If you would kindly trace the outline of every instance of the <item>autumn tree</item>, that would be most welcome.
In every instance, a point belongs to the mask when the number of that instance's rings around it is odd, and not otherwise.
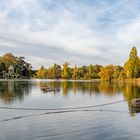
[[[53,67],[53,79],[56,79],[57,75],[57,64],[55,63]]]
[[[44,79],[48,78],[47,77],[47,69],[46,69],[42,66],[37,72],[36,74],[37,78]]]
[[[73,70],[73,73],[72,78],[75,80],[79,79],[78,78],[78,69],[76,65],[75,66]]]
[[[1,62],[5,64],[6,69],[9,69],[7,68],[11,65],[15,66],[17,62],[17,57],[16,57],[11,53],[7,53],[1,57],[0,60]]]
[[[123,67],[122,67],[118,65],[119,66],[114,66],[114,71],[113,78],[116,79],[122,77],[120,76],[124,76],[122,75],[123,73]]]
[[[56,64],[57,63],[55,63],[52,69],[53,80],[54,79],[62,78],[61,77],[61,66]]]
[[[87,68],[87,73],[85,73],[84,78],[84,79],[89,80],[91,80],[93,77],[92,64],[90,64]]]
[[[66,61],[63,65],[62,74],[62,78],[65,79],[69,79],[70,78],[69,71],[69,63],[67,62]]]
[[[101,68],[104,66],[100,65],[96,64],[97,65],[93,65],[92,68],[93,74],[93,78],[100,78],[99,73],[101,72]]]
[[[124,73],[125,73],[127,78],[137,78],[139,76],[140,68],[140,62],[139,58],[137,54],[137,50],[136,47],[133,47],[129,55],[129,59],[128,60],[124,65]]]
[[[20,75],[21,78],[28,78],[32,77],[32,72],[31,68],[32,68],[31,64],[30,64],[26,62],[24,57],[19,57],[15,56],[11,53],[6,53],[6,54],[0,57],[0,72],[2,75],[6,72],[8,72],[8,69],[11,64],[14,68],[14,72],[18,75]]]
[[[100,77],[101,75],[101,80],[104,80],[109,81],[113,79],[114,73],[114,66],[113,65],[109,65],[104,67],[101,69]]]
[[[86,66],[83,66],[79,68],[79,73],[80,79],[86,79],[85,76],[87,72],[88,74],[88,70]]]

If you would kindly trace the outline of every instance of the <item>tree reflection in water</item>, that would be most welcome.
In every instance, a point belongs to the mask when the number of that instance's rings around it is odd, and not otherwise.
[[[49,93],[56,95],[61,93],[64,97],[66,97],[70,94],[81,94],[86,95],[84,94],[91,96],[97,94],[95,95],[103,94],[106,96],[110,97],[115,96],[118,94],[123,94],[124,100],[125,98],[128,104],[128,108],[130,112],[131,115],[135,115],[133,114],[140,112],[140,108],[136,108],[132,107],[131,100],[135,98],[140,98],[140,84],[136,83],[129,83],[107,82],[91,82],[83,81],[79,82],[75,81],[64,81],[62,82],[50,81],[48,82],[39,82],[39,85],[40,87],[44,85],[48,86],[52,88],[57,89]],[[33,87],[33,86],[37,86],[37,84],[34,85],[32,81],[0,81],[0,99],[6,103],[4,104],[12,104],[15,100],[23,101],[25,96],[30,94]]]
[[[133,107],[132,104],[132,99],[139,98],[140,98],[140,84],[138,83],[129,83],[125,84],[125,85],[122,92],[125,99],[130,99],[126,101],[128,102],[128,108],[131,114],[131,115],[135,115],[135,113],[139,113],[140,111],[140,107]]]
[[[29,94],[31,91],[31,82],[27,81],[0,81],[0,99],[4,101],[6,105],[7,104],[10,104],[14,102],[16,100],[24,101],[22,100],[24,100],[24,96]]]
[[[132,83],[120,82],[122,83],[116,82],[80,82],[72,81],[74,82],[67,81],[63,81],[65,82],[50,82],[48,83],[44,82],[40,83],[45,85],[45,84],[54,88],[60,89],[61,93],[66,97],[71,93],[75,94],[79,93],[84,94],[89,94],[89,96],[92,96],[94,94],[103,94],[110,97],[115,96],[118,94],[123,94],[124,99],[126,100],[128,104],[128,108],[130,112],[131,115],[135,115],[133,114],[136,113],[140,112],[140,108],[137,107],[137,108],[132,107],[131,100],[135,98],[140,98],[140,87],[138,83]],[[54,91],[53,93],[56,94],[58,93]]]
[[[118,84],[115,84],[115,85],[111,83],[106,82],[102,83],[84,82],[77,82],[73,81],[75,82],[63,81],[65,82],[42,82],[40,83],[40,87],[44,85],[49,87],[58,89],[62,91],[63,96],[66,96],[71,93],[78,94],[76,93],[88,94],[89,94],[89,95],[102,93],[107,95],[110,96],[117,95],[115,94],[120,92],[120,90]]]

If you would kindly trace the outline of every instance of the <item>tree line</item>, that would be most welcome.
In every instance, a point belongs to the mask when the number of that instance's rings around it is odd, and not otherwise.
[[[82,80],[86,80],[99,79],[109,81],[115,79],[126,79],[139,78],[140,76],[140,59],[138,56],[136,47],[132,47],[132,49],[130,52],[128,60],[125,62],[123,66],[115,65],[109,65],[105,66],[99,65],[98,64],[94,65],[90,64],[89,66],[78,66],[76,65],[73,67],[72,68],[68,62],[66,62],[61,66],[57,64],[54,64],[50,67],[46,68],[42,66],[40,69],[36,70],[31,70],[32,67],[31,64],[30,64],[26,62],[24,57],[17,57],[12,54],[13,53],[8,53],[0,57],[0,78],[2,78],[4,73],[7,73],[8,71],[9,66],[12,65],[14,68],[14,72],[19,75],[20,75],[20,78],[30,78],[35,77],[33,78],[48,79],[65,79]]]
[[[36,78],[49,79],[60,79],[60,78],[64,79],[83,80],[99,79],[109,81],[115,79],[127,79],[136,78],[140,77],[140,60],[137,54],[137,50],[136,47],[133,47],[129,55],[129,59],[124,63],[124,66],[116,65],[109,65],[105,66],[99,65],[98,64],[94,65],[90,64],[89,66],[83,66],[79,67],[75,65],[74,67],[70,67],[70,64],[67,62],[65,62],[62,66],[55,64],[52,66],[48,68],[41,67],[36,73],[35,76]]]
[[[81,79],[89,80],[90,78],[90,80],[96,78],[100,78],[100,75],[99,74],[101,70],[102,66],[100,65],[93,65],[78,67],[75,65],[74,67],[70,67],[70,64],[67,62],[65,62],[62,66],[62,67],[59,65],[55,64],[47,69],[47,68],[42,67],[37,71],[35,76],[37,77],[35,78],[50,79],[72,79],[76,80]]]
[[[101,69],[101,75],[100,75],[102,80],[106,80],[119,79],[128,79],[139,78],[140,76],[140,59],[137,54],[137,50],[136,47],[135,48],[134,46],[130,52],[128,60],[125,62],[123,67],[111,65],[106,66]]]

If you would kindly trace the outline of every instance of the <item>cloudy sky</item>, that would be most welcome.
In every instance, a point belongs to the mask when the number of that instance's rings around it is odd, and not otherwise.
[[[78,65],[99,64],[105,65],[110,64],[118,64],[122,65],[127,58],[132,46],[136,46],[140,55],[140,0],[0,0],[0,55],[3,55],[4,53],[11,52],[18,56],[25,56],[27,61],[28,61],[32,64],[35,69],[43,65],[47,67],[55,63],[61,64],[66,61],[70,63],[71,65],[76,64]]]

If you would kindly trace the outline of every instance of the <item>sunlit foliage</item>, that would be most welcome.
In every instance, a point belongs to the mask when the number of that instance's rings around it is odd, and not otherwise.
[[[30,64],[26,62],[24,57],[19,57],[15,56],[11,53],[8,53],[0,57],[0,78],[2,78],[3,74],[8,72],[8,68],[11,66],[15,67],[14,68],[15,75],[16,74],[18,74],[20,78],[28,78],[32,77],[32,73],[31,68],[32,68],[31,64]]]
[[[130,53],[129,58],[126,62],[125,61],[124,67],[122,67],[118,65],[109,65],[105,66],[99,65],[98,64],[94,65],[91,64],[87,66],[79,66],[75,65],[73,68],[68,62],[66,62],[61,66],[57,64],[56,63],[49,67],[48,68],[42,67],[38,70],[31,70],[31,66],[30,64],[26,62],[24,57],[17,57],[12,54],[13,53],[8,53],[0,57],[0,78],[2,78],[4,73],[7,73],[8,71],[9,66],[11,66],[11,64],[14,68],[14,72],[19,75],[23,78],[27,78],[32,77],[33,74],[35,78],[48,79],[65,79],[82,80],[86,80],[99,79],[107,81],[112,81],[110,80],[118,79],[135,78],[140,77],[140,60],[137,54],[137,50],[136,47],[133,47]]]
[[[137,54],[137,50],[136,47],[133,47],[130,53],[128,61],[124,64],[124,73],[125,73],[127,78],[137,78],[139,76],[140,68],[140,60]]]

